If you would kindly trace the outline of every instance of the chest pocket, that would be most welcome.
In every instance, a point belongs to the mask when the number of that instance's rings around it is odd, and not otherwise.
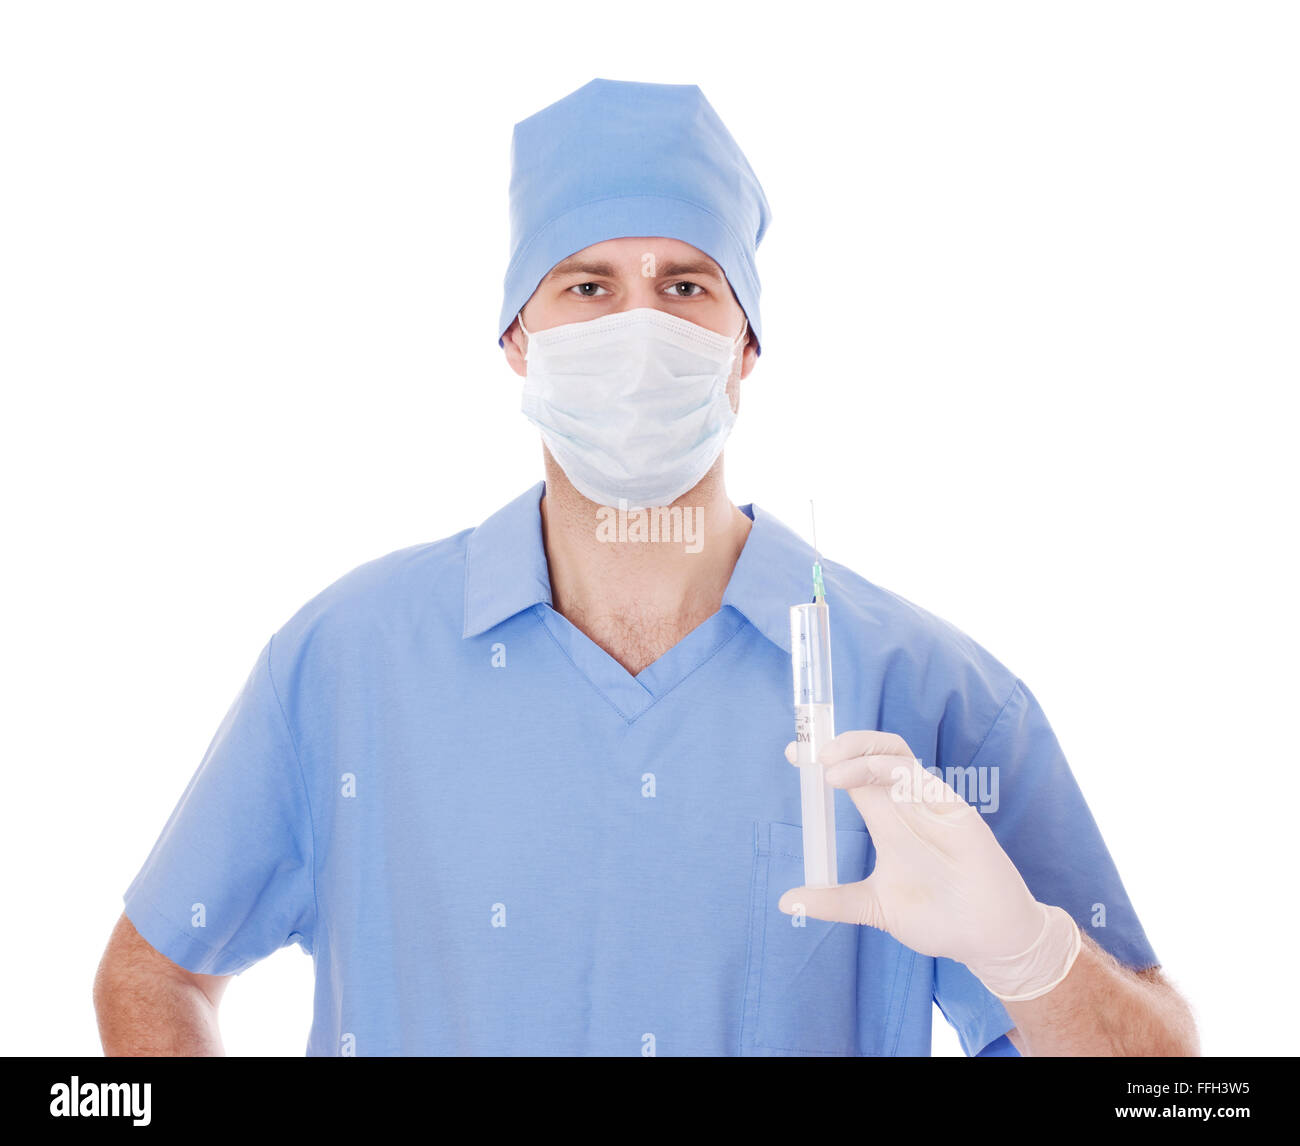
[[[777,822],[759,823],[752,893],[746,1015],[742,1036],[742,1052],[843,1055],[887,1055],[895,1052],[905,1003],[898,995],[915,954],[879,929],[806,917],[803,927],[777,907],[783,892],[804,884],[801,826]],[[841,884],[865,879],[869,863],[874,868],[874,849],[865,830],[837,829],[837,856]]]

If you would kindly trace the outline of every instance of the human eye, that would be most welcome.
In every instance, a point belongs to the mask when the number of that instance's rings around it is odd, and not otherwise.
[[[706,293],[704,288],[700,284],[684,280],[672,283],[668,288],[677,298],[692,298],[697,297],[701,294]],[[683,290],[680,288],[688,288],[689,292]]]
[[[598,292],[609,293],[605,288],[594,282],[582,282],[574,285],[568,288],[569,291],[576,294],[580,297],[599,297]]]

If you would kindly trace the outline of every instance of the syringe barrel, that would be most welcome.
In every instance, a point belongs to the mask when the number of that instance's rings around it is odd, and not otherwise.
[[[795,706],[833,703],[829,621],[829,613],[825,602],[794,605],[790,611]]]
[[[815,762],[821,749],[835,736],[828,609],[824,602],[792,606],[790,612],[797,760],[800,770],[805,885],[811,887],[837,885],[837,859],[834,790],[825,783],[823,767]]]

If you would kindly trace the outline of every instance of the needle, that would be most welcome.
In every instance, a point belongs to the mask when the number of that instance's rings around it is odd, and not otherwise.
[[[810,513],[812,520],[812,530],[815,558],[813,569],[813,604],[825,602],[825,593],[819,551],[817,544],[815,521],[815,510],[813,499],[810,499]]]

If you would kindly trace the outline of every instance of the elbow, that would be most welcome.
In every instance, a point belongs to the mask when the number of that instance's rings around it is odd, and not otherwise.
[[[1171,988],[1162,990],[1163,1018],[1155,1035],[1150,1041],[1152,1046],[1144,1053],[1149,1056],[1170,1057],[1199,1057],[1201,1053],[1199,1034],[1191,1007],[1183,997]]]
[[[1201,1057],[1200,1039],[1194,1017],[1188,1004],[1180,998],[1178,1010],[1178,1019],[1171,1034],[1171,1049],[1166,1053],[1172,1057]]]
[[[128,993],[124,990],[123,969],[110,950],[101,959],[95,974],[92,987],[92,999],[102,1050],[106,1056],[114,1056],[125,1053],[121,1048],[121,1034],[124,1017],[124,996]]]

